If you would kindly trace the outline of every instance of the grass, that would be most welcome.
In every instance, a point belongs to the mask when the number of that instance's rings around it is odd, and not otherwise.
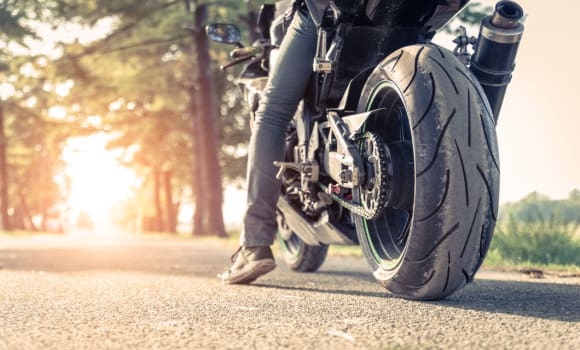
[[[500,271],[532,271],[536,270],[553,272],[557,274],[570,275],[576,276],[580,274],[580,266],[572,264],[567,265],[563,264],[548,263],[548,264],[526,261],[516,262],[503,258],[497,249],[489,249],[482,268],[487,270]]]
[[[337,257],[361,257],[363,256],[362,252],[362,248],[359,246],[351,246],[335,245],[331,245],[329,249],[328,255],[330,256]]]
[[[497,226],[493,240],[484,265],[490,267],[512,266],[521,269],[546,269],[550,270],[580,272],[580,237],[578,233],[578,225],[563,225],[557,217],[549,219],[543,219],[532,222],[521,222],[511,218]]]
[[[564,225],[556,217],[546,220],[538,220],[534,222],[525,222],[517,221],[511,218],[497,226],[494,237],[483,266],[485,269],[510,271],[517,270],[543,270],[576,274],[580,273],[580,230],[578,225]],[[334,256],[347,256],[362,257],[362,252],[359,246],[330,246],[329,255]]]

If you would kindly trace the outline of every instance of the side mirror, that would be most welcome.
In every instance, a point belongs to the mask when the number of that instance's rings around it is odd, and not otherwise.
[[[212,40],[220,43],[233,44],[240,46],[241,37],[241,33],[239,29],[236,25],[232,24],[227,24],[216,23],[206,26],[206,32],[209,38]]]

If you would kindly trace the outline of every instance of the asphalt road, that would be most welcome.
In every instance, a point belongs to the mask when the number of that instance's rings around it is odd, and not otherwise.
[[[555,278],[533,279],[523,274],[480,273],[473,283],[446,300],[438,302],[418,302],[399,299],[385,293],[384,289],[372,280],[364,261],[354,258],[329,258],[318,274],[301,274],[290,272],[280,261],[278,269],[249,286],[223,286],[214,276],[227,266],[232,247],[216,241],[196,241],[159,238],[119,238],[115,239],[34,237],[14,239],[0,237],[0,349],[133,349],[137,348],[252,349],[284,348],[309,349],[580,349],[580,278]]]

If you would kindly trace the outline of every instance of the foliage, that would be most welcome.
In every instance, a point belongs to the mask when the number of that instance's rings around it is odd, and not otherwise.
[[[480,23],[485,16],[489,15],[493,12],[493,8],[488,6],[484,6],[479,2],[470,2],[462,12],[458,14],[458,20],[463,23],[467,24],[471,24],[471,25]]]
[[[503,221],[511,217],[515,220],[523,222],[544,222],[552,218],[557,217],[561,220],[563,224],[580,224],[580,190],[576,189],[571,191],[567,199],[553,200],[546,196],[535,192],[530,194],[518,202],[512,203],[507,203],[501,207],[499,220]]]
[[[484,17],[491,14],[493,12],[493,8],[488,6],[484,6],[479,2],[475,1],[470,3],[458,14],[456,18],[446,25],[443,29],[446,33],[451,34],[459,34],[459,25],[473,26],[479,24]]]
[[[580,238],[578,234],[580,226],[580,191],[576,189],[571,191],[567,199],[553,200],[546,196],[536,192],[531,193],[518,202],[505,204],[501,206],[498,224],[490,249],[488,260],[492,263],[500,261],[507,261],[513,264],[540,264],[544,265],[555,264],[580,266]]]
[[[576,234],[579,225],[569,224],[563,224],[561,220],[555,217],[545,220],[530,222],[520,221],[512,217],[504,224],[498,226],[489,251],[495,252],[500,255],[502,259],[515,263],[534,263],[546,265],[550,264],[573,265],[580,266],[580,238]]]
[[[68,115],[75,115],[79,122],[92,116],[100,116],[100,121],[96,128],[109,133],[115,137],[108,147],[124,149],[123,164],[133,168],[144,180],[143,185],[134,196],[133,203],[127,203],[130,211],[141,205],[139,211],[149,215],[159,215],[159,200],[165,202],[168,194],[155,195],[151,192],[160,192],[153,177],[160,172],[171,174],[171,191],[178,207],[180,201],[197,200],[191,184],[196,181],[194,169],[204,163],[199,158],[194,159],[194,140],[192,136],[200,126],[199,108],[194,97],[200,83],[196,71],[196,49],[191,31],[197,31],[189,8],[196,5],[196,1],[179,0],[175,1],[157,0],[144,3],[136,0],[126,0],[115,2],[78,0],[60,2],[62,11],[67,13],[66,17],[83,24],[92,25],[108,17],[113,25],[103,38],[89,44],[62,43],[63,55],[56,64],[59,74],[75,81],[69,95]],[[211,75],[219,97],[218,104],[208,101],[219,114],[220,160],[226,176],[232,178],[243,176],[245,164],[245,142],[248,138],[248,128],[240,97],[231,81],[226,79],[226,73],[214,69]],[[211,20],[235,22],[247,12],[248,5],[231,0],[209,5]],[[215,60],[226,60],[228,47],[213,45],[210,56]],[[76,113],[69,107],[76,104],[84,107]]]
[[[34,229],[31,218],[34,214],[46,218],[62,199],[62,190],[66,190],[66,178],[62,177],[60,183],[55,182],[55,174],[62,170],[62,163],[59,159],[62,144],[65,139],[63,133],[68,127],[47,117],[50,107],[59,105],[59,96],[53,90],[62,81],[55,77],[53,68],[49,63],[48,53],[33,52],[28,46],[36,40],[41,39],[35,31],[34,25],[42,21],[49,22],[55,19],[54,2],[25,1],[4,1],[0,6],[0,82],[5,88],[4,95],[0,100],[0,107],[2,114],[1,127],[5,135],[5,147],[1,151],[7,162],[0,166],[3,180],[2,191],[8,195],[2,198],[3,216],[5,211],[12,213],[8,227]]]

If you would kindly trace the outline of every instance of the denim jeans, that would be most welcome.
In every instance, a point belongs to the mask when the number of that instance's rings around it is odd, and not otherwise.
[[[276,206],[280,193],[280,184],[275,177],[278,170],[272,162],[284,160],[285,142],[288,127],[306,90],[312,71],[312,65],[316,50],[317,28],[306,9],[300,9],[295,15],[281,44],[277,61],[271,68],[268,82],[257,112],[249,147],[247,175],[247,205],[240,242],[240,246],[267,246],[273,243],[277,231],[276,214]]]

